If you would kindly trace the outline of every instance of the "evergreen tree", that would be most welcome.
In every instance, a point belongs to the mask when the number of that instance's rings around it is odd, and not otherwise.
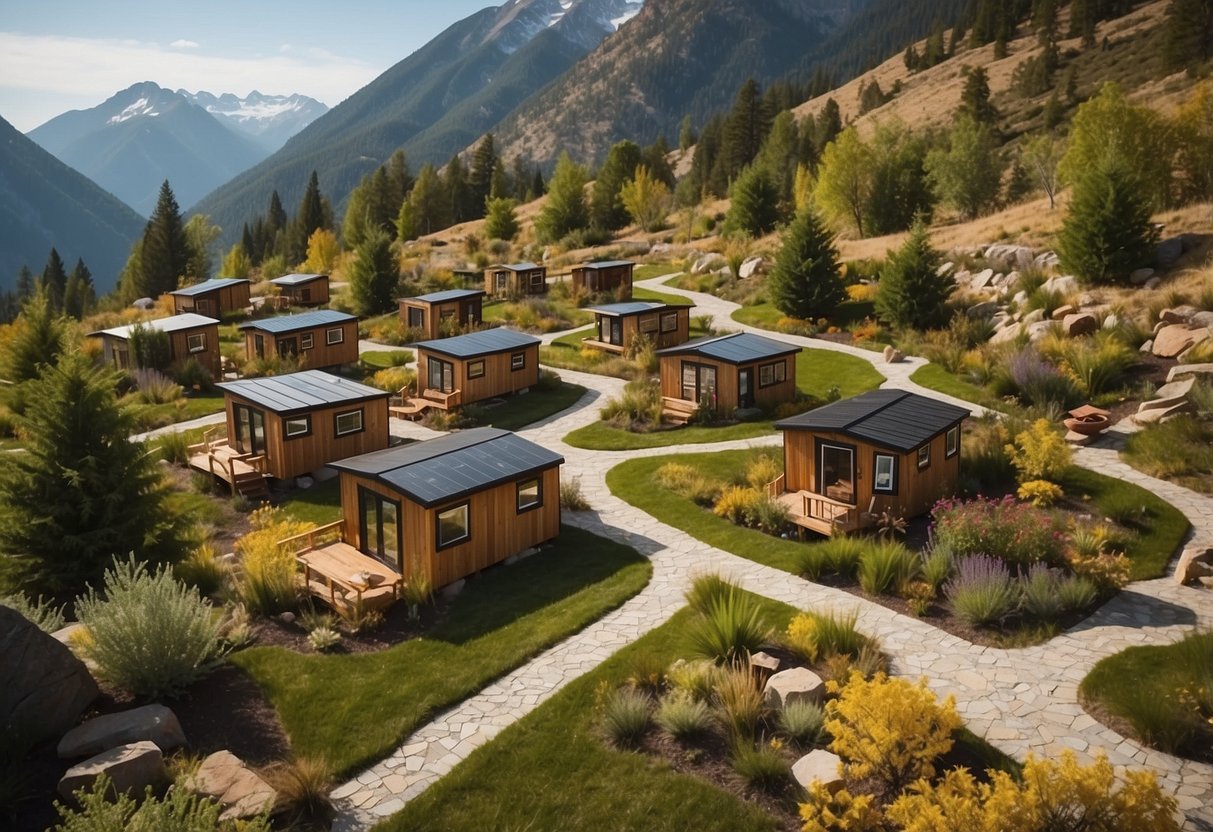
[[[590,226],[611,232],[627,225],[629,216],[620,196],[620,192],[624,184],[633,177],[636,169],[641,163],[641,150],[635,143],[625,140],[613,145],[599,171],[591,190],[591,200],[589,210]]]
[[[37,378],[46,364],[54,364],[68,346],[68,324],[53,308],[45,291],[39,288],[26,300],[0,355],[0,370],[5,380],[17,386]],[[9,397],[10,407],[17,399],[18,405],[12,409],[20,411],[23,396]]]
[[[948,53],[948,57],[955,56],[963,44],[966,32],[965,22],[959,20],[953,27],[949,38]]]
[[[365,238],[368,231],[373,225],[368,204],[369,192],[371,185],[369,176],[364,175],[349,195],[341,227],[342,238],[348,246],[355,248],[361,244]]]
[[[396,305],[395,295],[399,274],[391,252],[391,241],[387,233],[374,229],[356,251],[356,256],[349,275],[350,291],[355,313],[362,316],[378,315],[393,310]]]
[[[998,118],[998,112],[990,100],[990,92],[987,73],[983,67],[966,67],[961,71],[965,78],[965,82],[962,90],[961,103],[956,115],[967,115],[979,123],[994,125]]]
[[[485,135],[473,152],[468,178],[471,191],[471,197],[482,210],[486,207],[486,201],[492,193],[493,176],[498,160],[494,145],[494,138],[491,132]]]
[[[1062,121],[1064,115],[1064,111],[1061,102],[1055,89],[1046,103],[1042,115],[1042,121],[1043,125],[1046,130],[1052,130],[1058,126]]]
[[[840,273],[837,250],[833,239],[811,203],[797,212],[792,222],[784,231],[781,245],[771,272],[767,280],[767,293],[773,305],[785,315],[804,320],[814,320],[830,316],[846,296]]]
[[[518,234],[519,226],[515,213],[516,201],[510,198],[500,197],[490,197],[487,202],[484,232],[488,239],[512,240]]]
[[[450,160],[443,171],[441,179],[447,195],[448,214],[453,225],[479,217],[483,207],[483,201],[478,207],[473,205],[474,195],[468,180],[468,170],[459,156],[455,155]]]
[[[147,225],[143,236],[138,281],[133,297],[148,297],[155,298],[178,287],[179,279],[187,273],[188,266],[194,254],[187,237],[177,202],[168,181],[164,181],[161,187],[157,205]]]
[[[530,191],[532,195],[532,199],[536,199],[547,193],[548,187],[544,179],[541,169],[536,164],[531,182]]]
[[[386,173],[388,186],[387,199],[389,214],[393,215],[410,190],[413,184],[413,180],[405,152],[401,149],[397,149],[392,155],[389,160]]]
[[[395,235],[395,220],[402,197],[397,199],[386,167],[380,166],[371,176],[368,195],[367,209],[369,220],[375,228],[388,234],[390,240]]]
[[[67,279],[65,265],[56,249],[52,247],[48,256],[48,260],[41,275],[40,286],[45,291],[48,301],[53,309],[58,312],[62,311],[66,289]]]
[[[170,504],[156,459],[142,444],[128,440],[134,426],[129,415],[116,401],[117,376],[75,351],[62,356],[56,366],[46,366],[37,380],[30,382],[27,411],[18,418],[26,453],[7,455],[0,463],[0,549],[12,565],[17,589],[47,592],[63,597],[82,591],[88,582],[96,583],[115,554],[131,553],[140,561],[167,561],[183,554],[185,521]]]
[[[1036,31],[1040,45],[1045,47],[1055,46],[1057,38],[1057,0],[1035,0],[1032,13],[1032,24]]]
[[[668,160],[670,150],[663,137],[659,136],[655,142],[642,150],[640,164],[647,168],[651,176],[664,184],[669,189],[673,189],[676,184],[676,178]]]
[[[560,156],[550,183],[547,201],[536,220],[535,227],[539,241],[543,243],[555,242],[572,232],[586,228],[588,224],[588,212],[584,192],[587,176],[585,168],[575,163],[565,151]]]
[[[947,301],[955,286],[951,276],[938,274],[941,256],[931,246],[925,224],[921,219],[915,221],[906,240],[896,252],[890,252],[881,271],[875,307],[880,319],[899,328],[927,329],[945,325],[948,319]]]
[[[64,298],[64,313],[78,320],[85,316],[93,307],[96,301],[95,289],[90,271],[85,264],[82,258],[79,258],[67,282]]]
[[[927,155],[924,165],[933,189],[939,201],[952,206],[964,219],[972,219],[986,212],[997,203],[1004,164],[993,131],[987,124],[979,123],[967,115],[960,115],[949,134],[947,148],[937,148]]]
[[[251,253],[255,251],[255,245],[252,230],[247,222],[243,225],[240,244],[246,257],[250,257]]]
[[[307,243],[314,231],[319,228],[328,228],[331,224],[331,211],[320,191],[317,172],[313,170],[291,227],[287,256],[290,263],[295,264],[302,262],[306,257]]]
[[[272,193],[266,217],[266,223],[271,241],[277,232],[286,230],[288,221],[287,214],[282,204],[279,194],[275,188]],[[269,256],[270,252],[262,252],[263,256]],[[317,196],[318,194],[318,182],[317,184]]]
[[[819,157],[827,145],[835,139],[843,130],[839,105],[833,98],[828,98],[815,123],[815,128],[813,132],[813,145]]]
[[[903,62],[907,70],[912,73],[919,71],[921,68],[921,59],[915,48],[914,44],[909,44],[903,54]]]
[[[778,191],[780,200],[785,203],[791,203],[796,169],[801,156],[801,139],[794,116],[790,110],[784,110],[777,115],[770,131],[756,160],[756,164],[763,169]]]
[[[641,165],[636,169],[634,177],[626,183],[621,191],[621,198],[632,219],[645,231],[651,232],[659,230],[663,227],[670,207],[670,192],[665,183],[651,175],[647,167]]]
[[[723,196],[723,191],[717,191],[712,180],[712,173],[719,155],[723,125],[723,121],[718,115],[707,122],[701,130],[692,160],[691,169],[688,179],[693,183],[692,187],[698,200],[699,195],[708,192]]]
[[[530,192],[532,172],[526,160],[520,155],[514,157],[511,167],[511,178],[514,189],[512,195],[519,203],[529,202],[536,196]]]
[[[449,202],[445,193],[441,179],[433,165],[426,164],[421,170],[408,199],[409,208],[408,212],[412,233],[405,233],[411,229],[398,225],[399,239],[406,240],[430,234],[450,225]]]
[[[696,136],[691,117],[689,114],[683,117],[680,123],[679,132],[679,149],[684,152],[690,149],[696,142]]]
[[[734,104],[725,124],[723,151],[725,158],[727,180],[730,180],[755,159],[770,128],[773,114],[768,111],[757,82],[751,78],[746,81],[738,91]]]
[[[1097,284],[1126,282],[1133,270],[1150,263],[1158,234],[1151,222],[1149,201],[1130,169],[1115,157],[1104,156],[1075,182],[1068,212],[1058,236],[1058,249],[1063,267],[1087,282]]]
[[[1177,139],[1176,169],[1180,203],[1207,201],[1213,198],[1213,83],[1206,81],[1200,84],[1180,107],[1172,123]]]
[[[869,84],[861,85],[859,96],[859,114],[863,115],[882,106],[893,97],[884,93],[877,80],[873,79]]]
[[[1022,201],[1032,193],[1034,181],[1032,175],[1020,159],[1016,158],[1012,163],[1005,187],[1005,195],[1002,201],[1007,205],[1013,205]]]
[[[943,28],[942,23],[936,22],[926,42],[923,55],[918,68],[930,68],[942,62],[947,56],[944,50]]]
[[[1166,11],[1166,31],[1165,54],[1167,65],[1172,69],[1193,69],[1213,57],[1213,0],[1171,0]]]
[[[514,186],[504,162],[501,158],[497,158],[495,162],[491,180],[489,194],[490,198],[508,198],[514,190]]]
[[[759,238],[773,229],[779,217],[778,210],[779,194],[764,170],[756,164],[743,170],[734,181],[730,193],[731,205],[726,218],[725,227],[729,232],[736,232]]]
[[[16,280],[16,294],[19,302],[23,302],[27,299],[32,296],[35,290],[35,280],[33,274],[27,265],[22,265]]]

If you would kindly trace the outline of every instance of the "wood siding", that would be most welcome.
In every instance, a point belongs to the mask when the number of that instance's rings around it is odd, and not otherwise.
[[[330,298],[329,283],[329,278],[326,276],[300,285],[290,286],[280,286],[281,296],[287,298],[290,305],[295,306],[316,306],[328,303]],[[305,300],[304,292],[308,292]]]
[[[737,365],[725,363],[716,359],[689,354],[660,357],[660,380],[662,396],[682,400],[681,374],[683,363],[689,363],[715,367],[717,376],[717,411],[725,412],[739,407],[739,373],[747,368],[752,370],[752,390],[754,406],[771,409],[782,403],[792,401],[796,398],[796,353],[773,359],[766,359],[751,364]],[[760,385],[760,366],[780,362],[785,362],[785,380],[764,387]]]
[[[539,267],[533,270],[515,271],[498,267],[491,267],[484,272],[484,289],[489,296],[518,296],[546,294],[548,289],[546,280],[547,272],[546,267]],[[498,275],[504,275],[505,286],[501,289],[497,289]],[[539,276],[539,281],[531,280],[535,275]]]
[[[312,334],[313,346],[309,349],[298,348],[302,366],[313,369],[357,363],[359,357],[358,348],[358,329],[356,319],[344,322],[306,328],[287,333],[271,333],[253,328],[244,328],[246,360],[251,361],[258,357],[256,349],[256,336],[261,335],[264,340],[265,357],[279,354],[280,344],[294,340],[296,344],[302,344],[302,336]],[[326,331],[336,328],[343,329],[343,340],[335,344],[327,344]]]
[[[214,380],[221,377],[221,356],[219,348],[218,324],[208,324],[202,326],[168,333],[170,348],[171,369],[178,367],[184,361],[191,357],[195,358]],[[120,370],[132,369],[129,343],[128,339],[112,335],[102,334],[101,338],[104,362]],[[204,343],[204,349],[191,353],[188,345],[190,335],[202,335]]]
[[[387,448],[389,443],[388,393],[381,399],[317,408],[306,414],[310,420],[310,434],[289,438],[285,437],[284,417],[242,397],[227,393],[225,397],[228,442],[234,446],[236,434],[234,406],[240,404],[262,412],[264,416],[267,470],[272,477],[287,479],[307,474],[330,462]],[[355,410],[363,411],[363,431],[340,436],[336,435],[335,417],[339,413],[346,413]]]
[[[358,496],[360,486],[401,504],[402,532],[403,574],[406,582],[420,569],[425,571],[434,587],[439,588],[500,562],[513,555],[557,537],[560,523],[559,486],[559,466],[553,466],[536,475],[526,476],[429,509],[425,508],[376,480],[342,472],[340,484],[344,540],[361,549]],[[461,543],[438,550],[436,529],[438,513],[465,503],[469,506],[469,538]],[[542,506],[519,514],[517,510],[517,482],[535,477],[541,478]]]
[[[472,298],[458,299],[443,303],[435,304],[411,298],[399,300],[399,315],[403,325],[409,327],[409,309],[418,309],[422,311],[423,316],[421,329],[425,339],[436,339],[444,337],[441,327],[444,316],[452,316],[459,322],[460,332],[471,331],[482,323],[482,295]]]
[[[464,405],[499,396],[512,394],[537,384],[539,377],[539,344],[532,344],[516,349],[464,359],[452,357],[421,348],[417,349],[418,390],[423,391],[428,385],[428,356],[452,363],[454,388],[461,391],[460,404]],[[468,365],[479,361],[484,361],[484,374],[478,378],[468,379]],[[525,353],[525,366],[519,370],[512,369],[511,356],[518,352]]]
[[[627,291],[619,293],[621,300],[630,300],[632,293],[634,264],[629,264],[606,268],[592,269],[585,266],[574,267],[571,271],[571,278],[574,288],[582,288],[591,293],[609,292],[614,293],[623,286]]]
[[[222,287],[209,292],[193,296],[172,295],[175,314],[191,312],[217,318],[226,313],[246,310],[250,305],[250,284],[245,282]]]
[[[610,343],[599,336],[604,331],[599,325],[599,321],[620,320],[622,327],[622,350],[628,349],[636,335],[643,330],[654,340],[656,348],[660,349],[680,345],[689,340],[690,307],[685,307],[617,317],[595,314],[595,330],[591,340]],[[677,325],[674,331],[661,332],[661,318],[668,314],[675,314]]]

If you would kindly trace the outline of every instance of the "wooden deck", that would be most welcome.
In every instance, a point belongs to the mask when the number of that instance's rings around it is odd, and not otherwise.
[[[822,495],[806,491],[772,493],[773,498],[788,509],[790,521],[799,527],[826,536],[857,531],[864,526],[864,516],[855,505],[832,499]]]
[[[582,345],[608,352],[618,354],[622,354],[626,351],[624,346],[602,341],[595,338],[583,338],[581,341]]]
[[[277,544],[290,550],[301,568],[308,591],[323,600],[336,610],[343,611],[359,605],[364,609],[379,610],[386,609],[398,600],[403,586],[403,577],[382,562],[365,555],[341,539],[342,521],[337,521],[281,541]]]
[[[220,437],[217,432],[224,428],[213,428],[204,434],[204,442],[189,446],[189,464],[191,468],[211,475],[227,484],[233,496],[238,495],[251,500],[269,498],[267,482],[266,461],[264,455],[243,454],[227,443],[226,437]]]
[[[419,395],[411,388],[405,388],[393,395],[389,402],[389,414],[394,417],[414,421],[422,418],[428,409],[448,410],[461,405],[462,393],[459,389],[446,393],[431,389],[426,389]]]
[[[699,405],[695,402],[663,396],[662,401],[663,408],[662,413],[662,418],[669,423],[685,425],[693,418]]]

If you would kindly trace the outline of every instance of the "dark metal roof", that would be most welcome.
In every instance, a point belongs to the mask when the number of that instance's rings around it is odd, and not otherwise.
[[[308,283],[320,279],[329,277],[328,275],[318,274],[293,273],[270,279],[271,283],[282,286],[294,286]]]
[[[388,392],[317,370],[305,370],[300,372],[279,376],[238,380],[217,384],[224,391],[248,400],[281,415],[288,415],[317,408],[388,397]]]
[[[711,336],[694,339],[677,346],[658,350],[657,355],[676,355],[685,354],[700,355],[716,359],[727,363],[738,365],[800,352],[799,346],[746,332],[740,332],[717,336]]]
[[[779,430],[799,429],[834,432],[877,445],[905,452],[912,450],[971,415],[968,410],[936,399],[900,390],[880,389],[829,404],[776,423]]]
[[[541,343],[539,339],[529,335],[505,328],[495,328],[447,338],[424,341],[413,343],[414,348],[459,358],[468,358],[522,348]]]
[[[573,268],[593,269],[592,270],[612,268],[627,266],[634,266],[636,262],[628,260],[612,260],[610,261],[597,261],[585,263]]]
[[[219,324],[218,320],[195,313],[183,313],[169,317],[144,321],[133,324],[102,330],[88,333],[91,336],[108,335],[124,339],[128,339],[132,330],[139,326],[168,333]]]
[[[494,428],[476,428],[425,441],[361,455],[330,463],[332,468],[376,479],[427,508],[564,463],[562,456],[507,431]]]
[[[484,296],[486,291],[478,289],[452,289],[442,291],[434,292],[413,297],[400,299],[405,301],[414,300],[432,304],[479,296]]]
[[[634,301],[584,307],[588,311],[611,316],[625,316],[645,313],[665,309],[681,309],[690,308],[690,304],[671,304],[655,301]]]
[[[500,264],[490,267],[492,269],[504,269],[517,272],[535,270],[543,268],[543,267],[532,262],[528,261],[512,264]]]
[[[213,278],[200,283],[178,289],[169,293],[176,296],[191,297],[207,293],[231,286],[250,283],[248,279],[228,278]]]
[[[326,309],[302,313],[251,321],[239,325],[239,329],[256,329],[275,334],[358,320],[354,315],[333,310]]]

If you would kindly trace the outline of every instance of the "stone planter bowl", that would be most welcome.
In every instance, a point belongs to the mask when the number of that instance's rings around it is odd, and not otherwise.
[[[1108,415],[1092,414],[1081,417],[1074,417],[1065,419],[1064,424],[1067,429],[1075,433],[1088,436],[1097,435],[1108,427],[1110,423]]]

